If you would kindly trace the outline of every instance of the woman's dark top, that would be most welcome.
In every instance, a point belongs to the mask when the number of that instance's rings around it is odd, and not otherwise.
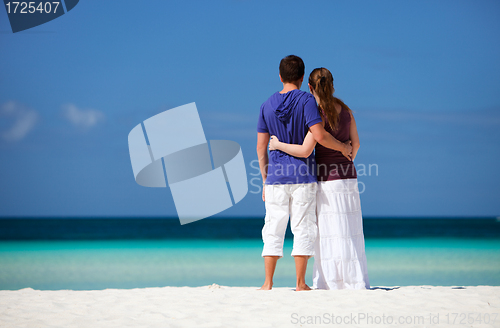
[[[318,182],[323,181],[328,181],[342,179],[348,179],[357,178],[357,174],[353,162],[348,159],[339,151],[327,148],[318,143],[315,148],[315,156],[317,167],[317,174]],[[342,143],[347,142],[350,138],[350,130],[351,116],[348,110],[342,108],[339,116],[338,129],[333,132],[325,117],[325,130]]]

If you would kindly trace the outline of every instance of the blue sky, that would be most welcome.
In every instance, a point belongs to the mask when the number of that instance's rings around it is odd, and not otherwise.
[[[334,74],[336,92],[355,112],[361,143],[356,165],[366,172],[357,179],[366,187],[361,197],[364,216],[500,216],[500,210],[500,59],[500,3],[496,1],[300,1],[272,2],[244,1],[110,1],[82,0],[72,11],[55,20],[23,32],[12,34],[5,9],[0,11],[0,216],[176,216],[175,207],[169,189],[145,188],[135,184],[128,153],[127,138],[129,131],[140,122],[162,111],[195,101],[208,139],[232,139],[242,146],[249,180],[255,178],[255,151],[257,115],[262,102],[281,87],[278,74],[279,59],[291,53],[301,56],[306,64],[306,78],[313,68],[325,66]],[[260,181],[254,180],[245,199],[219,216],[264,216],[264,206],[257,191]]]

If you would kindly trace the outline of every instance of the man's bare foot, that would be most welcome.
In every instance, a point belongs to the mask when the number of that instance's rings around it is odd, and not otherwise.
[[[296,291],[305,291],[312,290],[307,284],[303,284],[301,285],[297,285],[296,287]]]
[[[272,289],[272,285],[274,284],[270,283],[264,283],[264,285],[258,290],[270,290]]]

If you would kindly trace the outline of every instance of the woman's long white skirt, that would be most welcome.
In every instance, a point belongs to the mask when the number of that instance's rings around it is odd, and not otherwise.
[[[319,289],[366,289],[370,288],[367,270],[361,208],[357,179],[342,179],[323,182],[318,182],[317,203],[317,218],[319,232],[315,247],[315,257],[313,271],[313,287]]]

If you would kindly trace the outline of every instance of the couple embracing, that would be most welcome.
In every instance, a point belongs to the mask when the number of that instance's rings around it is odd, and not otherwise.
[[[309,94],[300,90],[306,68],[300,57],[290,55],[281,60],[279,68],[280,77],[284,89],[275,93],[262,104],[258,121],[257,153],[264,186],[262,195],[266,209],[265,223],[262,232],[264,246],[262,254],[265,264],[265,281],[261,289],[272,289],[274,273],[278,259],[283,256],[283,245],[288,220],[294,237],[292,255],[295,260],[297,282],[296,291],[312,289],[304,282],[308,259],[314,256],[313,289],[362,289],[369,288],[360,202],[356,172],[353,162],[359,147],[359,140],[355,121],[350,108],[334,96],[333,77],[327,68],[314,68],[309,77]]]

